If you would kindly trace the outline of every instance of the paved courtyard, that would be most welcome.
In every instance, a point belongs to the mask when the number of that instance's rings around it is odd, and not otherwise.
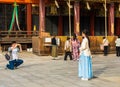
[[[60,56],[56,59],[58,60],[52,60],[52,57],[50,56],[38,56],[33,54],[29,52],[22,52],[21,54],[20,52],[20,57],[24,59],[24,64],[19,67],[19,69],[13,70],[7,70],[6,71],[5,66],[7,62],[1,55],[0,58],[0,87],[120,87],[120,56],[119,58],[114,55],[116,54],[110,54],[107,56],[103,56],[102,54],[98,55],[93,55],[93,60],[92,58],[93,64],[93,68],[94,78],[91,80],[87,81],[83,81],[77,76],[78,74],[78,61],[71,61],[69,60],[65,61],[63,60],[63,56]]]

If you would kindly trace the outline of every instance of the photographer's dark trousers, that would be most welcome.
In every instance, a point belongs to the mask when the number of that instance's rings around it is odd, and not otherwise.
[[[7,68],[13,70],[15,70],[13,69],[19,66],[23,63],[23,60],[19,59],[15,60],[17,59],[9,61],[9,64],[6,65]]]
[[[70,58],[70,60],[72,60],[72,56],[71,52],[65,52],[65,55],[64,60],[67,60],[67,56],[71,57]]]
[[[104,46],[104,56],[107,56],[108,52],[108,46]]]
[[[120,54],[120,46],[116,46],[116,56],[118,56],[119,58]]]

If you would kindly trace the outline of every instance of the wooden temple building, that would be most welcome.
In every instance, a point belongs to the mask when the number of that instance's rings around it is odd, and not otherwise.
[[[120,0],[0,0],[0,29],[1,45],[5,45],[9,43],[13,40],[15,40],[19,42],[17,43],[22,43],[27,49],[32,42],[32,38],[33,36],[33,47],[33,51],[37,52],[41,50],[45,50],[43,45],[44,43],[45,42],[38,39],[34,39],[35,38],[37,37],[43,40],[43,38],[47,36],[51,36],[55,34],[60,38],[61,42],[61,47],[62,45],[61,51],[63,51],[63,45],[66,38],[65,36],[69,36],[69,34],[74,35],[72,34],[76,33],[80,35],[83,29],[87,29],[89,32],[90,37],[91,35],[91,39],[96,40],[96,38],[94,37],[100,38],[101,41],[102,36],[106,35],[110,37],[111,45],[113,48],[114,44],[115,36],[120,34]],[[11,31],[9,31],[12,20],[14,5],[15,1],[17,3],[18,11],[18,17],[13,24]],[[99,45],[100,41],[99,43],[92,43],[94,47],[95,46]],[[97,49],[92,48],[91,47],[94,51]],[[41,47],[40,48],[40,49],[37,48]],[[105,15],[106,12],[106,17]],[[71,31],[70,33],[68,32]]]

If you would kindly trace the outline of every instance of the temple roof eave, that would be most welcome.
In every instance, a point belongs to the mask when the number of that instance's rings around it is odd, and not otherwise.
[[[88,2],[105,2],[105,0],[70,0],[71,1],[87,2],[88,1]],[[107,3],[109,3],[109,2],[117,2],[120,3],[120,0],[106,0]],[[68,1],[68,0],[63,0],[63,1]],[[59,0],[58,0],[59,1]],[[60,1],[61,1],[61,0]]]

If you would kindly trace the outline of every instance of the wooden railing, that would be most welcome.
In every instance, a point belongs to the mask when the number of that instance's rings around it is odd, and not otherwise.
[[[16,41],[16,42],[21,44],[23,49],[23,50],[27,50],[27,46],[30,44],[32,44],[32,37],[34,36],[38,36],[39,34],[39,32],[37,31],[10,31],[12,32],[4,31],[0,31],[0,44],[2,51],[6,51],[10,45],[12,41]]]
[[[39,35],[39,31],[10,31],[12,32],[4,31],[0,31],[0,36],[3,37],[27,37],[38,36]]]

